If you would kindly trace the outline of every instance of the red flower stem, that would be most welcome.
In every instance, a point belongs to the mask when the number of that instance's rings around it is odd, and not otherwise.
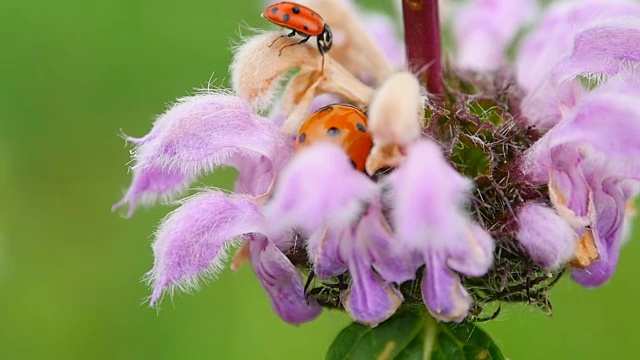
[[[421,82],[431,94],[439,95],[444,93],[442,78],[441,37],[438,6],[438,0],[403,0],[403,12],[406,46],[409,69],[417,75]]]

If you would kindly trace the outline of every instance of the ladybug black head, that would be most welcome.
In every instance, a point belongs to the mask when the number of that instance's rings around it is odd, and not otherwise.
[[[318,48],[321,54],[323,54],[327,52],[331,49],[332,45],[332,33],[330,27],[326,24],[325,23],[322,34],[318,35],[317,42]]]

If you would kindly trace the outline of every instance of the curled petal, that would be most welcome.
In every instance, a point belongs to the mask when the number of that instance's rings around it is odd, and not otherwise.
[[[296,109],[300,104],[302,108],[297,110],[295,118],[286,120],[284,126],[289,132],[296,132],[299,127],[298,123],[304,118],[303,114],[307,111],[312,99],[320,94],[329,93],[335,94],[360,107],[366,107],[371,100],[372,90],[356,78],[328,54],[324,54],[324,67],[322,67],[322,57],[318,50],[309,46],[295,45],[300,39],[283,37],[278,33],[265,33],[252,37],[239,47],[231,66],[232,82],[233,88],[240,97],[247,100],[257,109],[264,109],[272,102],[279,80],[291,70],[300,68],[301,79],[295,81],[295,85],[291,88],[294,94],[286,97],[295,100],[293,106],[284,104],[284,108]]]
[[[545,79],[544,75],[549,74],[556,65],[570,54],[573,48],[577,33],[594,24],[608,19],[613,20],[628,16],[631,17],[640,15],[640,6],[636,1],[628,0],[580,0],[582,1],[561,2],[551,5],[544,18],[534,30],[524,38],[518,50],[516,63],[517,77],[519,84],[528,92],[533,91]]]
[[[354,169],[347,155],[338,146],[328,143],[321,143],[304,149],[297,154],[282,173],[279,179],[273,196],[265,207],[266,222],[271,232],[277,233],[292,228],[296,228],[311,233],[327,225],[342,228],[355,221],[364,211],[365,204],[372,201],[378,197],[378,188],[368,177]]]
[[[637,45],[640,41],[640,20],[626,21],[622,19],[616,19],[601,23],[597,23],[577,34],[575,38],[571,55],[556,66],[553,71],[556,83],[562,83],[579,75],[614,75],[625,70],[625,62],[640,62],[640,49]]]
[[[305,4],[319,13],[330,26],[334,36],[332,49],[328,53],[351,73],[361,78],[373,78],[378,82],[387,77],[394,70],[379,46],[386,45],[390,42],[398,43],[398,39],[393,39],[393,28],[389,26],[385,29],[390,33],[383,33],[383,37],[374,37],[370,27],[371,23],[364,23],[361,19],[362,10],[358,9],[356,5],[350,1],[302,0],[301,3]]]
[[[394,74],[387,79],[376,92],[369,109],[369,117],[368,126],[373,138],[374,145],[368,158],[366,167],[369,174],[373,174],[382,168],[389,167],[397,167],[403,160],[406,153],[406,148],[420,137],[424,118],[424,101],[421,95],[422,90],[415,75],[402,71]]]
[[[543,205],[535,204],[528,204],[518,209],[518,219],[519,227],[517,235],[517,239],[525,249],[529,255],[537,264],[546,269],[556,269],[565,265],[572,257],[576,248],[578,239],[578,235],[569,224],[552,209]]]
[[[179,208],[167,216],[158,229],[153,246],[155,260],[153,269],[146,275],[153,284],[153,291],[150,302],[153,306],[168,286],[171,292],[174,287],[186,291],[198,288],[198,279],[202,276],[215,277],[221,271],[228,256],[228,249],[238,243],[245,234],[254,232],[262,217],[257,206],[250,198],[238,196],[230,197],[218,191],[207,191],[190,198]]]
[[[209,172],[221,165],[229,165],[240,157],[252,158],[259,162],[263,156],[274,164],[282,162],[281,158],[286,157],[291,153],[292,142],[287,140],[276,126],[252,114],[247,103],[240,98],[224,94],[202,94],[181,99],[156,121],[151,132],[143,138],[131,140],[137,144],[133,156],[135,163],[133,168],[134,178],[129,190],[125,196],[115,207],[129,204],[131,213],[140,198],[150,201],[164,195],[174,194],[187,187],[202,173]],[[264,194],[265,188],[248,189],[255,195]]]
[[[460,322],[466,317],[472,304],[472,299],[462,284],[458,275],[448,268],[441,257],[433,253],[425,255],[427,260],[425,273],[422,283],[422,293],[425,304],[433,317],[441,321],[450,322]]]
[[[459,15],[454,18],[454,32],[458,50],[456,59],[459,67],[475,71],[491,71],[496,70],[506,62],[506,52],[507,48],[516,35],[518,31],[536,12],[537,5],[535,0],[476,0],[468,2],[460,11]]]
[[[626,22],[620,19],[608,20],[605,24],[597,23],[577,34],[573,46],[573,50],[567,58],[560,62],[538,87],[523,100],[522,108],[530,123],[543,128],[549,128],[559,122],[565,110],[580,106],[579,101],[584,92],[580,83],[576,78],[580,76],[601,80],[606,77],[617,75],[618,77],[632,79],[637,75],[635,69],[640,59],[640,50],[636,45],[640,40],[640,21]]]
[[[365,262],[354,261],[349,263],[349,269],[351,277],[351,283],[349,288],[342,298],[342,303],[347,313],[351,316],[353,320],[371,326],[375,326],[387,319],[394,313],[403,301],[403,296],[394,286],[386,284],[379,278]]]
[[[571,277],[582,285],[590,287],[602,285],[612,276],[617,266],[620,249],[624,241],[625,220],[627,222],[628,200],[637,194],[639,185],[636,181],[625,181],[609,178],[602,182],[602,190],[594,193],[595,213],[594,211],[595,239],[600,255],[599,259],[583,270],[574,270]]]
[[[270,298],[274,311],[285,321],[292,324],[298,324],[315,319],[320,313],[322,309],[316,301],[307,297],[303,286],[302,277],[296,268],[276,246],[264,236],[256,235],[251,237],[250,244],[251,263],[256,274]]]

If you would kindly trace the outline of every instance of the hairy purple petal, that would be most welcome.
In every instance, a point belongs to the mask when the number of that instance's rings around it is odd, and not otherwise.
[[[572,52],[577,33],[591,25],[609,19],[615,22],[615,19],[640,15],[640,4],[631,0],[581,0],[583,1],[562,2],[552,5],[539,25],[528,35],[524,38],[519,48],[516,59],[517,78],[520,85],[528,92],[533,91],[560,61],[567,57]]]
[[[578,236],[571,226],[552,209],[543,205],[535,204],[527,204],[518,210],[518,219],[519,227],[517,235],[517,239],[523,246],[531,258],[542,267],[546,269],[556,269],[566,264],[572,257],[577,245]]]
[[[573,49],[570,56],[555,66],[553,72],[556,83],[562,83],[580,75],[602,74],[609,75],[615,75],[629,68],[624,66],[626,62],[640,62],[640,20],[624,21],[624,19],[616,19],[601,23],[597,23],[577,34],[574,40]]]
[[[229,165],[239,157],[248,157],[259,165],[266,158],[274,164],[281,164],[291,152],[292,142],[288,141],[276,126],[252,113],[246,101],[230,95],[222,94],[202,94],[181,99],[155,122],[154,127],[148,135],[140,139],[131,139],[136,145],[134,156],[135,164],[133,168],[134,180],[124,199],[118,203],[116,207],[126,204],[133,208],[141,197],[150,202],[163,194],[173,194],[188,187],[201,173],[209,172],[221,165]],[[259,181],[256,187],[248,190],[251,195],[259,195],[265,192],[264,181]]]
[[[397,237],[406,243],[412,249],[421,249],[426,246],[425,241],[429,241],[429,246],[446,247],[447,239],[458,235],[449,236],[453,232],[463,232],[469,219],[459,210],[466,199],[472,182],[458,173],[446,162],[438,145],[430,141],[420,141],[410,148],[405,164],[395,170],[390,177],[395,199],[394,205],[393,220],[396,230]]]
[[[127,218],[132,216],[139,201],[143,204],[151,205],[159,198],[169,199],[185,190],[187,186],[193,180],[187,179],[184,174],[179,171],[173,170],[167,170],[157,167],[148,167],[134,172],[132,183],[122,199],[112,207],[112,212],[127,204],[129,205],[127,213]]]
[[[460,322],[466,317],[472,304],[472,299],[462,284],[459,276],[446,266],[441,256],[429,251],[426,255],[426,268],[422,283],[422,296],[427,307],[432,316],[438,320],[447,322],[451,321]]]
[[[378,197],[378,188],[368,177],[354,169],[344,151],[334,144],[322,143],[300,150],[279,177],[274,194],[265,208],[266,224],[268,224],[270,233],[278,233],[292,228],[296,228],[310,233],[328,224],[337,227],[343,227],[353,222],[361,215],[366,203],[373,201]]]
[[[456,58],[457,65],[463,68],[476,71],[490,71],[495,70],[506,63],[506,50],[520,28],[536,14],[537,6],[536,1],[532,0],[472,0],[465,5],[454,19],[454,33],[458,51]]]
[[[198,287],[198,278],[205,276],[215,277],[222,269],[228,254],[228,248],[237,244],[245,234],[254,232],[262,218],[260,211],[251,198],[240,196],[230,197],[218,191],[207,191],[187,199],[180,208],[169,214],[159,227],[153,246],[155,260],[153,269],[146,275],[153,284],[153,291],[150,302],[153,306],[167,287],[188,291]]]
[[[322,309],[316,301],[307,297],[303,286],[302,277],[296,268],[276,246],[264,236],[256,235],[250,238],[250,246],[251,262],[257,276],[270,298],[274,311],[285,321],[292,324],[298,324],[315,319],[320,313]]]
[[[451,167],[444,158],[439,148],[435,143],[422,140],[410,147],[404,164],[395,170],[389,177],[394,199],[392,216],[397,239],[412,252],[418,266],[425,264],[426,268],[423,280],[423,299],[433,316],[443,321],[460,321],[465,318],[472,301],[454,270],[470,276],[482,276],[487,272],[493,261],[494,242],[490,235],[481,227],[471,222],[463,207],[465,201],[469,194],[471,183]]]

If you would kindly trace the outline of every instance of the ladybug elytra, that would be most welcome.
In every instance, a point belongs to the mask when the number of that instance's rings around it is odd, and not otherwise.
[[[318,49],[322,55],[331,49],[332,45],[332,33],[330,28],[324,21],[321,16],[311,9],[303,5],[292,2],[280,2],[267,7],[263,12],[261,16],[278,25],[293,31],[286,36],[292,37],[300,33],[304,38],[297,43],[288,45],[284,47],[302,44],[308,41],[311,36],[316,36]]]
[[[371,135],[367,130],[367,117],[365,113],[354,106],[341,104],[333,104],[321,108],[309,116],[302,125],[297,136],[295,146],[296,150],[323,141],[331,142],[340,146],[347,154],[351,160],[354,167],[360,171],[364,171],[367,157],[372,147],[372,139]]]

